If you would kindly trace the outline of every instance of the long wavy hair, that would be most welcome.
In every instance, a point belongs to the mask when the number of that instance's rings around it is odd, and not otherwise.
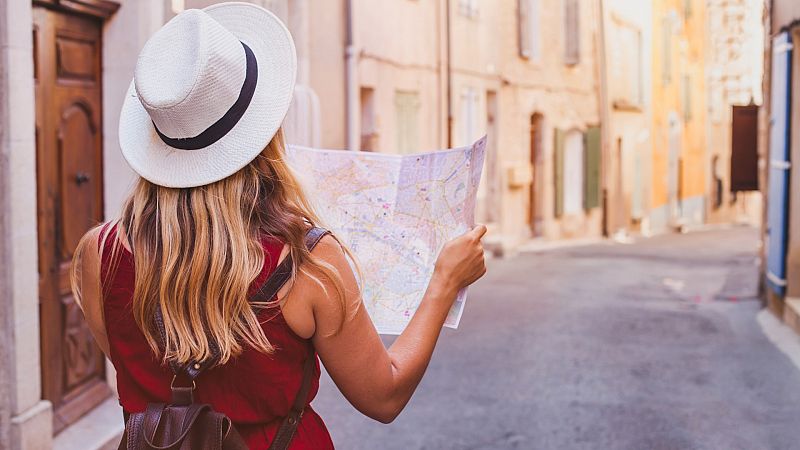
[[[274,237],[289,245],[289,254],[295,263],[291,280],[293,284],[299,270],[321,284],[322,277],[330,280],[336,291],[335,296],[341,304],[342,322],[348,314],[342,279],[335,268],[310,254],[303,243],[307,229],[319,221],[283,157],[285,145],[281,129],[267,146],[250,164],[234,174],[209,185],[192,188],[166,188],[140,178],[123,207],[121,217],[112,223],[122,228],[129,241],[135,264],[135,281],[132,305],[133,316],[154,353],[163,355],[163,359],[183,363],[209,358],[213,344],[219,349],[219,364],[223,364],[250,346],[266,354],[275,351],[265,335],[253,307],[279,307],[275,302],[255,304],[247,299],[251,284],[261,272],[265,259],[262,241],[265,237]],[[80,264],[84,250],[111,245],[111,267],[101,275],[104,295],[113,280],[120,254],[121,238],[108,243],[108,232],[100,234],[100,246],[88,233],[79,243],[73,257],[71,280],[73,293],[80,304]],[[165,331],[164,350],[159,347],[159,333],[152,318],[160,305]]]

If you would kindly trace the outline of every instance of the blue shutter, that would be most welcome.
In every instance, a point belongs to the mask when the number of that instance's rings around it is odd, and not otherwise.
[[[774,38],[772,49],[771,88],[771,103],[768,188],[767,211],[767,284],[778,295],[784,295],[786,284],[786,269],[788,200],[790,156],[789,145],[790,134],[791,74],[792,45],[789,33],[783,32]]]

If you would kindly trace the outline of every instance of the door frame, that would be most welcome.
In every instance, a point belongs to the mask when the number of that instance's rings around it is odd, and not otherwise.
[[[36,8],[59,14],[98,21],[100,39],[98,47],[100,62],[97,68],[98,78],[97,83],[100,99],[96,125],[99,136],[100,148],[95,158],[95,163],[100,180],[97,202],[102,218],[104,205],[103,170],[103,141],[102,136],[103,118],[103,65],[102,56],[104,23],[119,9],[121,4],[106,0],[32,0],[33,14],[37,15]],[[78,419],[82,412],[76,403],[72,401],[79,395],[91,403],[97,404],[111,393],[107,381],[104,377],[103,380],[91,381],[78,392],[69,394],[65,397],[63,407],[58,409],[54,408],[53,420],[54,432],[57,433],[64,427]],[[53,351],[44,351],[53,346],[56,339],[63,339],[63,335],[53,336],[53,331],[42,325],[39,331],[41,364],[40,362],[42,396],[51,396],[60,388],[54,388],[54,383],[60,383],[63,376],[62,370],[51,368],[45,361]],[[61,290],[60,286],[64,283],[59,273],[49,275],[51,281],[45,285],[45,278],[39,275],[39,297],[54,288],[51,283],[56,282],[56,290]],[[33,55],[34,61],[34,77],[38,76],[38,58],[36,52],[36,41],[34,41]],[[45,318],[45,308],[50,308],[54,306],[42,304],[40,299],[39,323]],[[42,236],[37,236],[37,252],[42,260]],[[39,163],[36,163],[36,186],[40,184]],[[41,225],[39,213],[37,213],[37,235]],[[39,147],[39,137],[37,132],[36,154],[38,159]],[[40,197],[37,201],[37,211],[41,209]],[[32,27],[37,26],[34,21]],[[46,91],[45,96],[50,95]]]

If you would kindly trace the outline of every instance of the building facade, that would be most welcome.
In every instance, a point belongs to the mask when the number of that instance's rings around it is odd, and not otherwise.
[[[735,221],[756,224],[760,222],[761,196],[754,181],[748,185],[731,182],[739,167],[756,179],[755,141],[742,151],[737,149],[742,140],[733,140],[733,131],[750,126],[750,137],[755,137],[756,128],[754,120],[742,122],[742,126],[733,127],[734,120],[740,120],[739,111],[754,117],[761,100],[758,85],[761,75],[761,59],[758,49],[763,41],[763,29],[754,17],[760,17],[764,5],[759,1],[655,0],[652,4],[652,63],[651,67],[652,111],[651,141],[652,145],[650,208],[649,217],[643,228],[647,232],[659,232],[707,223]],[[754,107],[744,112],[736,109],[747,105]]]
[[[737,223],[760,224],[763,199],[758,187],[757,153],[758,111],[763,99],[761,83],[763,74],[763,55],[764,38],[764,30],[762,22],[764,3],[760,0],[713,0],[707,2],[706,11],[706,55],[705,75],[707,88],[704,97],[707,104],[707,190],[706,223]]]
[[[765,302],[771,310],[800,333],[800,237],[790,231],[800,228],[800,198],[796,195],[789,195],[800,190],[800,177],[791,165],[800,160],[800,127],[794,126],[800,116],[800,41],[800,4],[790,0],[774,0],[769,6],[765,16],[764,25],[770,38],[765,47],[764,108],[760,117],[761,121],[759,143],[762,163],[761,183],[766,195],[766,218],[763,237],[763,253],[762,270]]]
[[[465,145],[488,132],[490,141],[478,218],[490,224],[495,247],[502,252],[533,236],[560,237],[600,235],[598,73],[596,48],[598,4],[573,0],[466,1],[257,0],[288,23],[298,48],[298,87],[285,127],[291,142],[332,148],[403,153]],[[86,0],[79,2],[56,0],[0,0],[0,155],[0,297],[0,317],[6,326],[0,327],[0,393],[11,401],[0,403],[0,440],[4,447],[19,448],[99,448],[114,442],[122,426],[113,392],[114,373],[95,346],[65,281],[72,250],[83,232],[93,224],[116,216],[135,177],[123,160],[117,142],[118,115],[139,51],[149,36],[180,10],[214,3],[206,0]]]
[[[729,145],[709,136],[708,123],[714,123],[705,91],[728,76],[727,68],[739,59],[715,60],[708,79],[710,54],[734,41],[709,41],[707,25],[717,3],[698,0],[658,0],[632,3],[621,0],[251,0],[280,15],[292,31],[298,51],[298,86],[285,126],[290,142],[329,148],[394,153],[406,153],[466,145],[487,133],[489,141],[477,217],[489,225],[488,244],[499,253],[509,253],[531,238],[555,239],[665,230],[671,225],[726,219],[710,210],[712,146],[719,149],[723,174]],[[100,355],[67,288],[65,274],[74,244],[90,225],[116,216],[135,178],[119,152],[117,125],[123,98],[130,82],[138,53],[150,35],[180,10],[216,3],[211,0],[0,0],[0,400],[0,449],[99,448],[114,444],[123,426],[113,390],[114,373]],[[733,81],[723,94],[723,104],[749,102],[738,86],[752,81]],[[731,189],[723,180],[723,204],[739,204],[728,193]],[[731,127],[717,130],[723,137]]]
[[[656,232],[672,227],[703,223],[705,218],[706,198],[706,104],[702,94],[705,90],[704,64],[706,55],[705,40],[705,2],[698,0],[655,0],[653,4],[653,29],[652,89],[653,93],[652,118],[652,192],[649,228]]]
[[[650,65],[653,58],[652,31],[651,23],[653,14],[651,2],[630,2],[623,0],[608,0],[603,3],[603,89],[601,93],[604,137],[604,188],[607,210],[605,227],[607,235],[621,236],[647,230],[652,194],[651,180],[653,152],[651,129],[653,94]]]

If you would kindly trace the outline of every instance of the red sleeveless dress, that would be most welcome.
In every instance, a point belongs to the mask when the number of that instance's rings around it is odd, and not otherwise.
[[[280,311],[268,310],[258,316],[266,336],[276,349],[272,355],[266,355],[250,348],[225,365],[206,371],[196,380],[195,401],[210,404],[215,410],[228,416],[251,449],[267,449],[282,420],[288,413],[302,380],[303,363],[311,348],[308,341],[296,335],[289,327]],[[106,277],[112,265],[110,243],[102,251],[101,276],[111,286],[105,286],[104,309],[106,331],[110,348],[110,358],[117,372],[117,386],[120,404],[126,413],[141,412],[149,402],[169,402],[171,398],[170,386],[173,374],[152,352],[132,315],[131,306],[134,283],[134,256],[122,247],[120,251],[116,271],[110,278]],[[308,405],[291,444],[290,449],[333,449],[333,443],[321,417]],[[262,272],[253,283],[253,291],[261,286],[276,267],[283,245],[275,239],[265,239],[263,243],[266,259]],[[314,377],[308,398],[309,404],[318,392],[320,367],[317,360]],[[116,238],[116,227],[112,227],[106,243],[114,242]]]

